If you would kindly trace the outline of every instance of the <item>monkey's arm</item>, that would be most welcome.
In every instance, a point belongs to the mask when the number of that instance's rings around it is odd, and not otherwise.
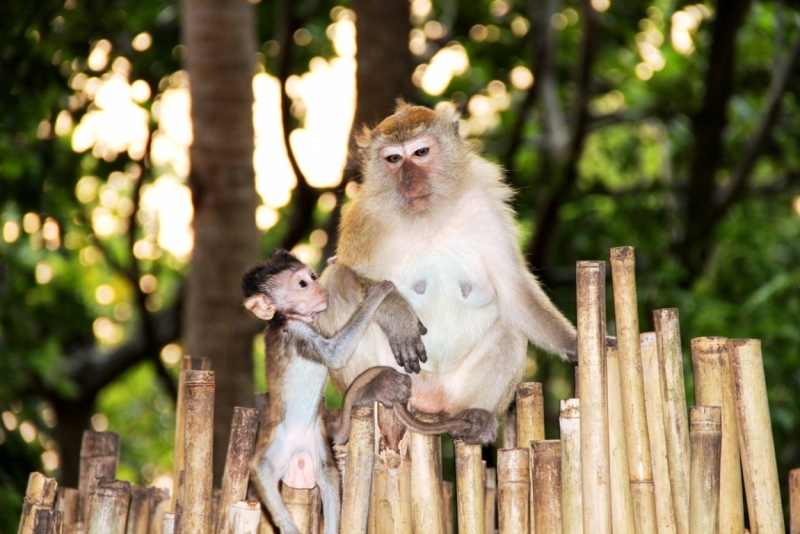
[[[346,324],[332,338],[327,338],[316,331],[312,326],[301,321],[291,321],[287,323],[286,329],[294,338],[298,346],[298,353],[306,357],[313,358],[318,357],[318,361],[331,369],[339,369],[345,365],[357,343],[361,338],[369,323],[373,318],[380,304],[396,288],[392,282],[386,281],[377,284],[360,304]]]
[[[386,334],[395,360],[407,373],[420,372],[419,362],[427,362],[425,347],[421,338],[427,331],[408,302],[397,290],[386,297],[377,310],[374,320]],[[338,262],[326,267],[320,280],[329,292],[330,297],[350,303],[359,302],[367,292],[379,282],[360,275],[351,268]],[[317,316],[319,326],[326,326],[332,319],[328,314],[324,313]]]

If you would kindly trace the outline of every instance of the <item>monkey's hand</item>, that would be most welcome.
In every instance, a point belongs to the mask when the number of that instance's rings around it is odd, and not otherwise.
[[[462,434],[451,432],[452,437],[464,440],[467,444],[485,444],[494,442],[497,436],[497,423],[492,414],[485,410],[481,409],[470,409],[462,412],[455,417],[469,422],[469,426]]]
[[[398,364],[408,373],[420,373],[420,362],[425,363],[427,359],[426,351],[421,336],[427,333],[426,327],[421,323],[410,305],[400,293],[395,291],[384,300],[376,315],[375,319],[387,336],[392,352]]]

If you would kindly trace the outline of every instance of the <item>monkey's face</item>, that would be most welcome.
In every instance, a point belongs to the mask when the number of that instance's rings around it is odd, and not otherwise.
[[[312,322],[314,315],[327,309],[327,292],[319,283],[315,274],[311,268],[304,266],[295,270],[288,270],[279,274],[274,281],[273,297],[278,305],[278,310],[288,316]]]
[[[392,177],[396,190],[402,198],[407,209],[416,214],[426,209],[430,202],[432,191],[431,176],[433,172],[433,167],[438,158],[440,149],[438,142],[433,136],[424,135],[401,144],[387,144],[379,149],[378,154],[387,174]]]

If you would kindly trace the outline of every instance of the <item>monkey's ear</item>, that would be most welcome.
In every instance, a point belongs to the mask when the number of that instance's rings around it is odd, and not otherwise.
[[[363,125],[360,132],[356,133],[355,138],[356,145],[358,150],[360,156],[363,150],[370,146],[372,139],[372,133],[370,129],[367,125]]]
[[[439,118],[444,121],[450,123],[454,134],[457,138],[460,135],[459,130],[461,116],[455,103],[448,101],[442,101],[437,104],[435,108],[436,113]]]
[[[261,320],[267,321],[272,319],[275,315],[276,309],[271,299],[265,295],[261,294],[256,294],[246,299],[243,306]]]

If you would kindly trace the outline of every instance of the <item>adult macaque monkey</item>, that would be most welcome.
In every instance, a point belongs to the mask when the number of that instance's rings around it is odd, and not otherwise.
[[[300,534],[279,492],[279,481],[293,488],[320,488],[326,534],[338,534],[340,504],[338,474],[331,459],[321,417],[323,393],[329,370],[339,369],[345,364],[381,302],[396,288],[388,281],[376,284],[335,335],[323,336],[313,326],[314,316],[327,308],[328,297],[313,271],[285,250],[279,250],[272,259],[249,269],[242,277],[244,306],[257,317],[267,322],[265,334],[267,379],[270,387],[269,436],[264,447],[256,451],[251,468],[251,478],[281,534]]]
[[[393,326],[391,331],[370,326],[346,366],[332,372],[332,379],[344,391],[366,368],[392,364],[395,344],[411,345],[417,316],[428,329],[424,339],[427,361],[419,357],[421,373],[411,376],[411,404],[419,411],[452,415],[471,408],[482,408],[497,416],[504,412],[523,373],[527,341],[565,358],[576,358],[577,340],[575,327],[556,308],[527,268],[518,246],[515,216],[508,204],[513,192],[504,184],[501,169],[481,157],[472,144],[459,135],[459,116],[452,104],[442,103],[436,110],[400,103],[394,113],[372,130],[365,128],[356,138],[363,180],[358,194],[343,210],[336,260],[322,275],[321,283],[332,291],[328,311],[316,318],[322,332],[336,332],[362,298],[369,280],[393,280],[399,293],[390,295],[376,313],[376,323]],[[492,441],[496,435],[495,420],[488,417],[482,441]],[[412,354],[404,359],[416,363]]]

